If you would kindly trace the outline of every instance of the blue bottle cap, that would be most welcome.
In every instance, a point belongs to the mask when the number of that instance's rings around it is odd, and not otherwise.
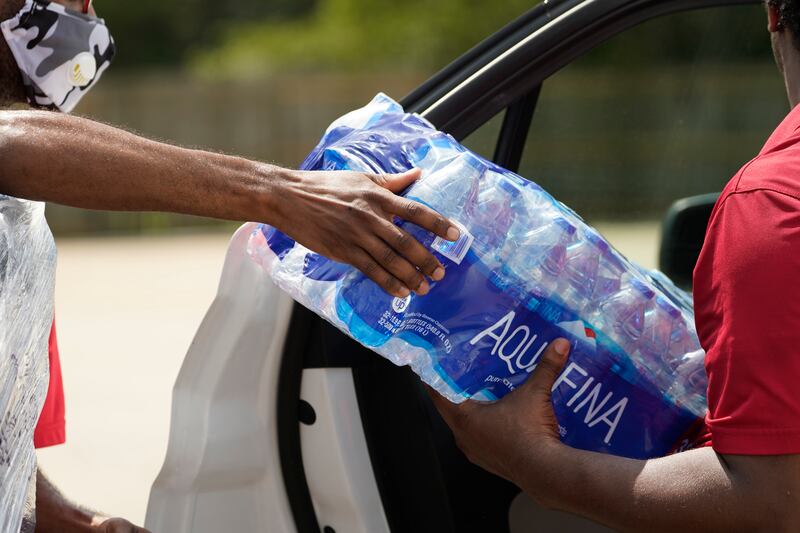
[[[571,236],[575,234],[577,230],[577,228],[565,219],[561,217],[556,217],[553,222],[557,225],[569,235]]]
[[[658,307],[664,310],[669,314],[671,318],[675,319],[681,316],[680,310],[676,307],[667,299],[659,295],[656,298],[656,303]]]
[[[646,299],[650,300],[655,296],[655,292],[645,283],[638,279],[634,278],[630,280],[630,285],[640,292]]]
[[[609,244],[605,241],[601,235],[591,229],[587,228],[584,233],[586,237],[586,240],[596,247],[600,250],[601,254],[605,255],[609,249]]]
[[[516,198],[517,196],[521,194],[521,190],[519,186],[510,181],[504,176],[500,175],[498,180],[499,186],[502,190],[510,194],[512,198]]]
[[[469,152],[465,152],[460,155],[461,160],[464,164],[481,173],[483,173],[487,169],[487,165],[480,160],[477,156]]]

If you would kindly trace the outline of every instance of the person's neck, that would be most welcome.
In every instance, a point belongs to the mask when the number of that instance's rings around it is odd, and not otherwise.
[[[784,43],[781,55],[782,70],[787,94],[792,108],[800,103],[800,50],[794,47],[794,43]]]
[[[784,76],[787,95],[792,109],[800,103],[800,61],[796,61],[789,64],[784,64]]]

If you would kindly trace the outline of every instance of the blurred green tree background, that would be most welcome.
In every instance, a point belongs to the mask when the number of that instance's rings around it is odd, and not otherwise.
[[[99,16],[103,17],[111,29],[120,47],[120,53],[114,65],[114,70],[138,69],[152,67],[173,67],[185,65],[198,51],[212,48],[222,42],[224,33],[235,27],[255,21],[268,21],[276,24],[308,15],[314,7],[312,0],[242,0],[232,1],[206,0],[193,0],[165,1],[161,0],[107,1],[102,0],[95,3]]]
[[[536,4],[530,0],[408,0],[401,2],[382,0],[240,0],[229,2],[214,0],[182,0],[178,2],[164,2],[160,0],[138,0],[134,2],[98,2],[98,8],[111,27],[121,47],[115,70],[149,67],[185,67],[208,76],[255,76],[284,71],[329,70],[369,71],[401,68],[430,71],[441,67]],[[639,34],[636,46],[608,45],[595,58],[599,63],[613,57],[620,66],[633,67],[649,64],[654,59],[682,62],[695,60],[699,42],[711,42],[725,53],[716,59],[759,60],[769,53],[769,40],[765,38],[764,24],[745,24],[754,17],[754,9],[723,9],[715,13],[713,26],[703,16],[675,18],[672,23],[661,25],[660,31]]]
[[[119,54],[107,76],[77,110],[82,114],[173,143],[228,152],[287,166],[298,166],[331,121],[382,92],[399,99],[474,45],[537,4],[529,0],[405,0],[249,0],[97,1],[96,6],[117,39]],[[678,197],[720,190],[736,169],[753,155],[788,109],[782,83],[773,63],[763,7],[756,4],[705,9],[658,17],[612,38],[545,81],[519,171],[590,220],[655,219]],[[219,222],[172,215],[92,212],[52,206],[48,215],[55,233],[140,231],[160,232],[180,226],[215,225]],[[491,158],[502,115],[465,140],[469,147]]]

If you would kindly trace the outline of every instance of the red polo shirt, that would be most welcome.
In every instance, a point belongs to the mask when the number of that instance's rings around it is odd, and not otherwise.
[[[707,353],[705,366],[709,378],[707,427],[713,449],[723,454],[771,455],[800,453],[800,109],[798,105],[775,131],[757,157],[744,166],[726,186],[711,215],[705,243],[694,273],[695,318],[701,343]]]
[[[51,330],[49,341],[50,378],[47,396],[34,433],[34,444],[37,449],[65,443],[65,409],[63,388],[56,332],[55,322],[54,320]]]

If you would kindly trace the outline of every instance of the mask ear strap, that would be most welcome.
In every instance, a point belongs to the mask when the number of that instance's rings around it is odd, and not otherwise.
[[[27,24],[28,20],[32,15],[35,10],[37,2],[37,0],[33,0],[33,3],[30,10],[24,13],[20,16],[20,22],[19,20],[20,25]]]
[[[47,105],[43,105],[39,104],[37,100],[37,96],[41,96],[36,92],[36,89],[33,84],[28,80],[24,85],[26,93],[26,97],[31,106],[37,109],[46,110],[56,111],[57,107],[53,104]]]
[[[43,11],[49,2],[40,0],[32,0],[32,4],[31,8],[28,12],[24,13],[20,19],[20,24],[26,24],[28,19],[34,14],[38,5]]]

